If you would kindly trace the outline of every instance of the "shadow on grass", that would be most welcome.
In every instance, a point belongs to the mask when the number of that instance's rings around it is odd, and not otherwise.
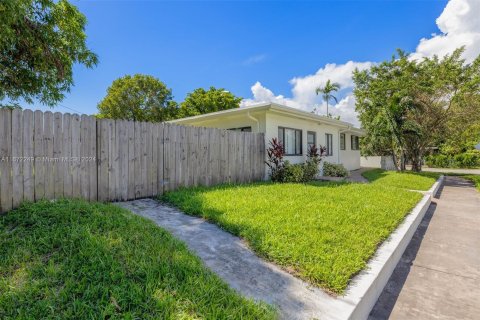
[[[392,171],[387,171],[380,169],[371,169],[373,170],[366,171],[362,173],[362,176],[368,180],[369,182],[373,182],[381,180],[389,177],[393,175],[391,174],[397,174],[405,176],[420,176],[424,177],[437,179],[438,178],[440,174],[439,173],[431,172],[416,172],[406,171],[402,172]]]
[[[0,292],[6,293],[0,296],[0,318],[64,318],[81,319],[104,318],[204,318],[238,316],[251,319],[270,318],[271,312],[266,312],[265,308],[243,298],[237,294],[211,272],[205,268],[199,259],[191,254],[185,245],[146,219],[134,215],[115,206],[74,200],[59,200],[54,202],[46,201],[25,205],[0,217],[0,245],[3,251],[0,261]]]
[[[253,245],[261,244],[265,236],[264,232],[252,225],[238,222],[231,222],[223,218],[225,212],[219,210],[208,206],[204,195],[220,190],[232,190],[241,187],[260,187],[269,183],[254,183],[249,185],[231,184],[225,184],[212,187],[205,187],[183,188],[165,194],[156,198],[161,202],[176,207],[186,214],[202,218],[239,237],[245,238],[247,233],[251,238],[249,241]],[[258,253],[265,256],[263,252]]]
[[[340,252],[351,269],[358,273],[359,263],[363,265],[374,254],[376,245],[388,237],[392,230],[397,227],[404,217],[397,208],[406,214],[412,208],[407,208],[404,203],[408,204],[421,195],[399,190],[387,186],[380,188],[376,185],[348,182],[317,181],[305,184],[291,184],[257,183],[242,185],[224,185],[213,187],[186,188],[164,194],[160,199],[189,215],[198,216],[212,222],[228,232],[246,239],[257,254],[290,269],[297,269],[300,277],[336,293],[342,293],[345,276],[351,277],[341,265],[343,260],[336,258]],[[363,226],[372,232],[370,237],[352,232],[339,239],[338,234],[351,229],[354,224]],[[323,263],[318,267],[312,263],[314,259],[328,262],[337,269],[329,274],[322,269]],[[309,254],[310,248],[319,244],[323,248],[316,253]],[[357,247],[356,237],[372,250]],[[389,210],[397,210],[388,215],[383,213]],[[394,205],[384,199],[396,200]],[[302,246],[308,242],[311,247]],[[350,219],[354,219],[355,223],[349,223]],[[304,255],[298,250],[306,250]],[[352,250],[345,249],[348,244]],[[293,246],[283,245],[290,242]],[[357,261],[356,266],[350,261]],[[366,215],[359,214],[363,210]],[[307,225],[301,221],[308,221]]]

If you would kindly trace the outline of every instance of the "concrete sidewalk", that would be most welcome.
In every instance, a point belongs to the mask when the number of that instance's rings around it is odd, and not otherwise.
[[[431,172],[447,173],[462,174],[473,174],[480,175],[480,169],[465,169],[445,168],[431,168],[424,166],[423,165],[422,170],[422,171]],[[411,166],[407,166],[407,169],[410,170]]]
[[[457,177],[447,177],[443,188],[439,193],[439,199],[434,199],[430,207],[370,315],[370,320],[389,319],[480,319],[480,194],[471,183]]]

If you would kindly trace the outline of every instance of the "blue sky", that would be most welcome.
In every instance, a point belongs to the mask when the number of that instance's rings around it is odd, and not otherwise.
[[[308,2],[300,1],[186,2],[142,1],[72,1],[88,18],[87,34],[89,47],[99,55],[99,65],[93,69],[76,66],[74,72],[75,85],[61,105],[89,114],[95,113],[97,103],[104,97],[107,88],[113,80],[126,74],[142,73],[156,76],[172,89],[176,100],[181,102],[187,93],[199,87],[223,87],[237,95],[248,99],[252,98],[252,87],[257,81],[277,95],[292,97],[292,78],[313,74],[328,63],[344,64],[348,61],[381,61],[390,58],[397,48],[414,52],[421,38],[430,38],[432,33],[440,33],[435,21],[445,7],[447,1],[326,1]],[[64,112],[70,111],[60,106],[55,109]]]

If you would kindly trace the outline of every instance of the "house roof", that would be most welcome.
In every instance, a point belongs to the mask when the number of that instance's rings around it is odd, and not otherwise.
[[[244,113],[263,111],[273,111],[279,113],[281,113],[298,118],[315,121],[321,123],[339,127],[347,131],[361,135],[365,134],[363,130],[354,126],[353,124],[339,120],[305,111],[279,104],[273,103],[259,103],[259,104],[216,112],[209,113],[196,116],[188,117],[169,121],[170,123],[183,124],[187,124],[193,121],[206,121],[219,118],[220,117],[226,117],[235,116]]]

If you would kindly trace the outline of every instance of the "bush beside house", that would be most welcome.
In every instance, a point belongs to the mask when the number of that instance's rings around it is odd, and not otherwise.
[[[283,145],[274,137],[269,143],[269,147],[267,150],[267,158],[266,164],[270,170],[270,179],[274,182],[294,182],[298,183],[311,181],[315,179],[319,172],[319,165],[325,154],[326,149],[323,147],[318,148],[314,145],[309,145],[307,152],[307,159],[305,163],[295,164],[291,164],[288,160],[284,160],[284,156],[285,154]]]
[[[335,177],[347,177],[349,173],[347,169],[341,164],[335,164],[327,162],[324,162],[323,167],[323,174],[324,176]]]

